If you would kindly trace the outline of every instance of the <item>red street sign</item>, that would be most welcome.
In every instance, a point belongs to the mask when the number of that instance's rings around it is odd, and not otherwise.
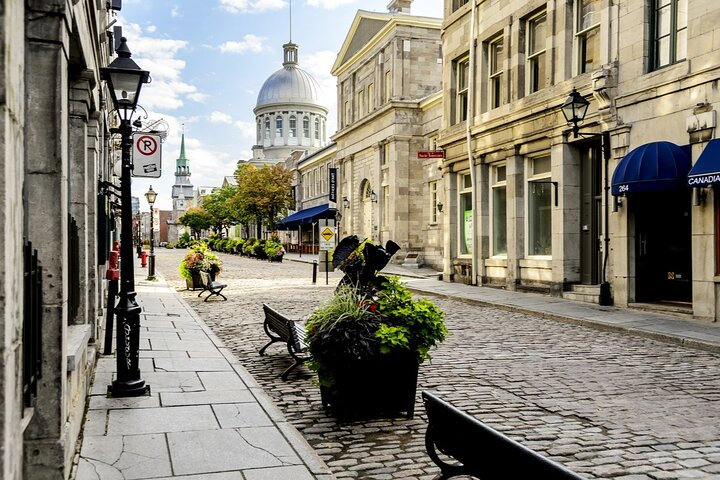
[[[433,158],[444,158],[444,151],[442,150],[431,150],[427,151],[418,151],[417,157],[422,159]]]

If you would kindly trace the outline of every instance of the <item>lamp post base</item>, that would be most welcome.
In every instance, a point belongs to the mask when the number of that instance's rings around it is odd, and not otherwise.
[[[609,282],[603,282],[600,284],[599,305],[604,306],[610,306],[613,304],[613,300],[611,296],[610,286]]]
[[[107,397],[115,398],[145,396],[150,396],[151,392],[150,386],[145,384],[145,380],[139,379],[141,380],[129,381],[121,381],[117,380],[113,381],[111,385],[108,386],[107,391]]]
[[[155,272],[155,257],[154,253],[151,252],[148,258],[148,275],[146,279],[147,280],[151,281],[156,279]]]

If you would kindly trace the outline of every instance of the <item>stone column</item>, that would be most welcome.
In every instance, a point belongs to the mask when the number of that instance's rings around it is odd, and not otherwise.
[[[580,231],[578,226],[580,217],[580,159],[577,151],[573,152],[565,141],[558,141],[551,148],[552,175],[551,180],[558,183],[557,189],[553,184],[552,201],[552,269],[551,294],[560,295],[566,282],[575,282],[580,280]],[[555,203],[556,194],[558,204],[556,208]]]
[[[25,478],[40,479],[61,479],[65,477],[64,466],[66,403],[67,371],[65,353],[62,348],[67,335],[68,271],[67,239],[68,191],[68,63],[69,41],[65,26],[72,24],[64,15],[64,2],[55,0],[48,2],[31,2],[33,10],[26,13],[26,97],[26,136],[26,165],[25,190],[27,205],[27,231],[29,240],[37,247],[43,270],[43,293],[42,380],[38,386],[38,395],[33,417],[25,432]]]
[[[524,258],[525,226],[525,186],[524,163],[523,158],[516,149],[513,156],[507,156],[506,165],[507,232],[507,267],[506,286],[508,290],[514,291],[520,283],[520,259]]]

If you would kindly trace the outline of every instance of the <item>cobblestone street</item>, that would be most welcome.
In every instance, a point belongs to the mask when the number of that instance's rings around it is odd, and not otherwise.
[[[188,289],[176,269],[186,250],[156,249],[157,268],[234,354],[331,468],[338,478],[387,479],[407,478],[430,479],[439,472],[426,454],[424,443],[426,420],[419,393],[427,389],[521,443],[550,457],[587,478],[660,479],[689,478],[720,478],[720,375],[718,355],[615,332],[609,332],[439,297],[433,299],[447,314],[448,340],[432,353],[433,361],[420,366],[415,418],[339,424],[324,414],[311,370],[300,366],[285,383],[279,376],[292,362],[283,345],[270,346],[265,357],[258,356],[258,350],[268,341],[263,331],[262,302],[293,318],[303,318],[332,294],[341,272],[329,273],[329,285],[325,285],[325,273],[318,273],[317,284],[312,284],[312,265],[298,262],[274,263],[221,254],[224,265],[220,279],[229,286],[223,291],[229,300],[204,302]]]

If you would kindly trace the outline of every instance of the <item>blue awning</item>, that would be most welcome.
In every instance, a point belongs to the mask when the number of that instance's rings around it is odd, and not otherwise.
[[[689,187],[702,187],[720,183],[720,139],[713,139],[708,144],[701,154],[697,161],[690,170],[687,182]]]
[[[301,210],[285,218],[276,224],[276,228],[280,230],[286,230],[298,227],[300,225],[311,224],[322,218],[335,218],[335,211],[330,209],[328,204],[323,204],[321,205]]]
[[[613,173],[611,187],[612,195],[618,195],[647,191],[671,190],[685,185],[691,164],[689,147],[681,147],[669,142],[661,141],[650,143],[637,147],[626,155],[620,162]]]

